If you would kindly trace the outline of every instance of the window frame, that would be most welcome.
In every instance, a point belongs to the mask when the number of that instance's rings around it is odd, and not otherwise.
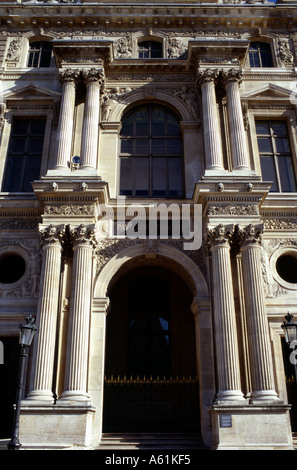
[[[251,155],[254,155],[254,159],[253,164],[256,172],[262,179],[262,173],[260,161],[260,155],[256,130],[256,121],[261,120],[265,121],[282,120],[286,122],[291,151],[293,165],[296,183],[297,185],[297,123],[294,111],[283,106],[272,106],[270,110],[266,105],[258,107],[261,109],[253,108],[253,104],[249,104],[249,124],[250,122],[249,130],[251,150]],[[277,192],[270,192],[268,197],[279,197],[280,194],[292,195],[297,193],[291,192],[287,193]]]
[[[270,69],[276,67],[275,63],[274,50],[273,43],[269,41],[261,40],[251,40],[250,43],[248,53],[248,66],[254,69],[261,69],[265,68]],[[252,45],[253,44],[266,44],[270,49],[271,59],[271,63],[272,65],[267,66],[263,66],[262,64],[262,60],[261,53],[259,50],[257,51],[260,64],[259,66],[255,66],[251,65],[250,58],[250,49]]]
[[[145,60],[150,59],[148,60],[157,59],[164,59],[163,42],[155,39],[151,39],[139,38],[137,42],[137,58]],[[152,49],[152,45],[157,43],[160,47],[160,54],[162,54],[158,57],[151,57]],[[145,44],[145,43],[149,44],[148,51],[148,57],[141,57],[139,56],[141,52],[141,44]],[[145,49],[143,49],[143,52],[145,52]]]
[[[153,137],[151,133],[151,127],[148,136],[138,136],[134,135],[128,136],[123,136],[120,130],[119,137],[119,179],[118,192],[120,196],[124,196],[128,198],[137,199],[185,199],[185,168],[184,145],[184,137],[180,127],[181,120],[176,112],[169,107],[163,104],[155,102],[148,103],[139,103],[129,109],[123,114],[121,123],[127,113],[135,111],[143,106],[147,106],[150,110],[151,115],[153,106],[159,106],[168,112],[170,112],[177,118],[179,125],[179,136],[167,136],[167,139],[180,139],[180,155],[170,155],[166,156],[156,155],[152,155],[152,148],[151,144],[154,139],[160,138],[160,136]],[[121,194],[121,159],[128,158],[134,159],[144,157],[148,158],[148,173],[149,171],[148,180],[148,195],[135,195],[135,177],[132,182],[132,195],[127,195]],[[152,175],[153,169],[152,162],[154,158],[163,158],[166,162],[166,195],[153,195]],[[170,195],[170,191],[168,179],[169,173],[168,162],[170,158],[175,158],[180,161],[181,171],[181,195]],[[145,155],[127,154],[122,151],[122,140],[126,139],[149,139],[149,153]],[[150,127],[152,123],[150,120]]]
[[[38,68],[49,68],[52,66],[53,50],[51,41],[47,41],[43,40],[35,41],[29,41],[29,45],[27,57],[27,61],[26,66],[29,68],[37,69]],[[49,51],[50,49],[50,54],[49,65],[43,66],[40,65],[42,59],[42,55],[44,48],[45,43],[50,45]],[[38,54],[38,58],[37,65],[29,65],[29,64],[31,53],[36,54]],[[32,50],[32,46],[35,44],[40,44],[39,49],[36,49],[36,53]],[[33,62],[34,64],[34,59]]]
[[[293,162],[293,157],[289,133],[288,124],[285,119],[256,119],[255,124],[260,121],[264,122],[268,124],[269,132],[267,133],[257,134],[257,130],[256,132],[257,142],[259,147],[259,138],[268,138],[271,143],[271,151],[261,152],[259,148],[260,165],[261,165],[261,158],[269,158],[268,155],[271,156],[274,164],[276,180],[275,182],[278,190],[272,192],[278,193],[282,193],[287,192],[291,193],[297,192],[297,186],[296,171]],[[293,169],[293,174],[295,185],[295,191],[283,191],[282,189],[283,183],[280,172],[279,158],[284,158],[289,156],[292,161]],[[272,128],[273,122],[281,122],[285,123],[287,133],[281,136],[287,138],[289,141],[290,148],[290,152],[279,152],[277,148],[277,140],[279,136],[275,134]]]
[[[37,107],[32,107],[28,109],[24,106],[24,109],[16,109],[12,107],[7,109],[6,116],[2,133],[2,137],[0,149],[0,190],[2,194],[13,194],[32,195],[32,192],[11,192],[3,191],[3,186],[4,188],[7,161],[9,154],[9,148],[12,129],[13,121],[15,119],[20,119],[45,118],[45,128],[40,171],[39,177],[45,174],[49,164],[49,157],[50,141],[53,118],[54,118],[54,110],[44,106],[44,110]]]

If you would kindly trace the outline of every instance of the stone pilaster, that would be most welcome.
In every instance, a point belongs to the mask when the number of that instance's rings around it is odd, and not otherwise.
[[[74,118],[75,100],[76,81],[79,75],[79,71],[70,69],[60,70],[60,81],[62,85],[62,95],[59,118],[56,163],[54,169],[64,169],[68,167],[71,156],[72,145],[73,127]]]
[[[38,329],[37,349],[34,353],[34,372],[33,381],[28,399],[53,402],[53,393],[52,389],[53,381],[54,354],[55,350],[56,330],[58,303],[61,262],[61,252],[62,250],[61,241],[64,234],[64,227],[51,226],[41,229],[41,235],[43,255],[42,262],[42,269],[37,317],[38,321],[37,325]]]
[[[70,231],[73,242],[74,259],[73,260],[73,277],[68,330],[68,338],[64,390],[60,401],[66,400],[71,401],[88,401],[89,397],[87,390],[88,364],[89,335],[91,300],[92,266],[93,246],[95,241],[95,237],[93,229],[82,224],[77,228]]]
[[[260,236],[262,231],[262,227],[250,225],[240,230],[243,274],[244,293],[246,308],[248,343],[251,372],[251,383],[252,387],[251,400],[252,403],[264,401],[279,400],[275,388],[272,359],[272,354],[268,322],[265,303],[262,272],[261,266]]]
[[[86,87],[86,91],[85,114],[84,119],[82,140],[81,159],[81,169],[96,169],[97,165],[99,119],[100,111],[100,88],[104,78],[104,70],[91,69],[83,72],[83,76]]]
[[[221,224],[208,232],[208,241],[212,258],[213,287],[214,293],[214,310],[215,350],[217,366],[218,389],[216,399],[216,403],[235,401],[243,402],[244,398],[241,389],[241,383],[239,362],[238,345],[233,288],[230,253],[230,245],[229,240],[233,229],[227,228]]]
[[[218,71],[209,69],[208,69],[198,73],[197,80],[198,83],[201,87],[202,98],[203,116],[204,140],[205,152],[206,169],[215,170],[220,170],[224,169],[223,160],[220,126],[219,126],[217,105],[215,91],[215,81],[218,75]]]
[[[227,98],[228,119],[229,125],[232,160],[233,166],[233,170],[249,170],[250,166],[245,131],[242,109],[240,97],[239,86],[241,82],[241,70],[231,69],[228,71],[223,71],[222,76],[223,82],[225,86]]]

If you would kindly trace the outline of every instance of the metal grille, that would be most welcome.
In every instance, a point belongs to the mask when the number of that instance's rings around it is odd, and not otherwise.
[[[105,379],[104,400],[104,413],[103,428],[104,432],[196,432],[200,430],[199,404],[199,391],[197,378],[172,376],[168,377],[128,377],[112,376]]]

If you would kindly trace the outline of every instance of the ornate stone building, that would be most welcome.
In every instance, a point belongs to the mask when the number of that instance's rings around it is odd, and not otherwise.
[[[291,449],[296,428],[295,388],[281,325],[286,313],[297,314],[297,211],[296,200],[297,142],[296,125],[297,7],[291,0],[279,2],[228,0],[153,2],[113,2],[89,0],[5,0],[0,4],[0,185],[0,339],[4,347],[4,364],[0,364],[1,437],[9,433],[18,357],[18,325],[30,314],[35,317],[38,329],[28,360],[26,388],[21,408],[20,439],[25,448],[100,448],[107,433],[194,433],[210,449]],[[155,221],[156,234],[152,237],[150,211],[157,207],[160,212]],[[169,217],[167,235],[162,234],[162,211]],[[199,231],[202,241],[196,245],[190,241]],[[184,209],[187,217],[173,218]]]

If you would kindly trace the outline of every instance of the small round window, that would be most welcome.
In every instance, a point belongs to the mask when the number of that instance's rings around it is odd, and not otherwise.
[[[24,259],[20,255],[16,254],[5,254],[0,257],[0,283],[7,284],[11,284],[16,282],[21,279],[25,272],[26,268],[26,264]]]
[[[297,284],[297,256],[290,254],[283,254],[277,259],[276,264],[276,269],[279,276],[285,281],[289,283],[296,284]]]

